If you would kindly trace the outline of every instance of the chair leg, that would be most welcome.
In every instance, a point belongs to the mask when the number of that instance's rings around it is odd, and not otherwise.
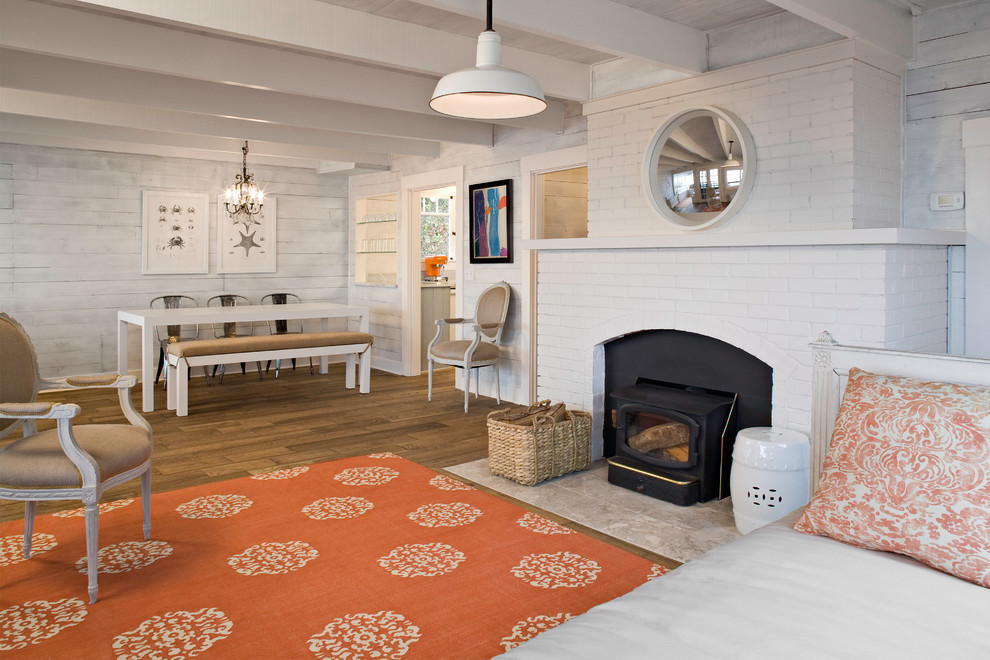
[[[98,501],[85,504],[85,522],[87,558],[88,590],[91,605],[96,603],[98,586],[97,582],[98,568],[98,535],[99,513]]]
[[[497,362],[493,365],[494,367],[495,376],[496,392],[496,401],[499,405],[501,403],[500,396],[500,387],[499,368]]]
[[[280,364],[281,360],[280,359],[276,359],[275,363],[276,365],[275,378],[278,379],[280,370]]]
[[[31,554],[33,531],[33,527],[36,505],[36,501],[25,501],[24,535],[23,550],[24,559],[29,559]]]
[[[433,379],[434,363],[432,358],[428,358],[428,401],[432,401],[432,389]]]
[[[242,375],[246,375],[246,367],[245,363],[241,362],[240,365],[242,369]]]
[[[223,378],[225,369],[225,365],[221,364],[220,366],[219,364],[219,377],[218,382],[222,385]],[[214,375],[216,375],[216,372],[214,372]]]
[[[211,378],[210,371],[208,366],[204,365],[204,372],[206,383],[209,387],[211,384]]]
[[[270,370],[270,369],[272,362],[273,361],[269,360],[268,359],[265,371],[267,374]],[[278,361],[276,361],[276,379],[277,377],[278,365]]]
[[[480,398],[480,368],[475,368],[475,391],[476,399]]]
[[[469,398],[471,375],[471,368],[464,368],[465,379],[464,412],[468,413]]]
[[[310,376],[314,375],[314,365],[312,357],[309,358],[310,368]]]
[[[259,360],[256,364],[259,377],[259,381],[263,380],[263,373],[262,366],[260,361]]]
[[[143,532],[145,541],[150,539],[150,507],[151,485],[151,471],[150,468],[142,474],[141,479],[142,502],[143,512]]]
[[[162,373],[165,361],[165,353],[164,348],[160,343],[159,345],[160,350],[157,369],[155,378],[154,383],[156,384],[158,383]]]

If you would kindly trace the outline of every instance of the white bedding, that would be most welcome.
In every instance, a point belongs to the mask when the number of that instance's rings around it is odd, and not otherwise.
[[[500,657],[521,659],[590,660],[725,658],[794,659],[831,658],[897,659],[920,658],[940,660],[990,658],[990,590],[942,573],[905,557],[852,547],[826,538],[800,534],[790,528],[795,515],[718,548],[668,574],[542,634]]]

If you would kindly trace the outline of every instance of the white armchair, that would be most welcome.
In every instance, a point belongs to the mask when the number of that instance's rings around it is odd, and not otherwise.
[[[428,400],[432,400],[433,364],[437,363],[465,369],[465,390],[464,411],[468,412],[471,370],[491,365],[495,369],[496,401],[501,404],[498,365],[501,352],[500,345],[510,298],[510,288],[507,283],[501,282],[486,289],[479,297],[474,318],[464,318],[436,319],[437,332],[428,347]],[[440,341],[446,325],[469,326],[474,333],[473,338],[449,341]],[[476,372],[476,398],[479,394],[480,386]]]
[[[25,501],[24,536],[24,558],[30,557],[36,501],[63,500],[81,500],[85,508],[86,554],[90,603],[97,601],[99,499],[105,490],[140,476],[143,505],[143,530],[146,541],[150,534],[150,473],[153,442],[151,425],[133,408],[129,390],[137,383],[134,376],[114,374],[53,379],[41,378],[34,348],[24,329],[9,315],[0,313],[0,439],[10,435],[20,426],[24,437],[10,442],[0,449],[0,499]],[[36,401],[39,389],[76,389],[93,387],[117,389],[122,412],[130,424],[91,424],[73,425],[72,420],[82,411],[78,405]],[[56,428],[38,432],[37,423],[41,419],[56,420]]]

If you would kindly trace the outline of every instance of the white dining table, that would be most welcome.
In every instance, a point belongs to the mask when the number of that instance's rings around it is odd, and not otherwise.
[[[141,351],[142,411],[150,412],[154,411],[154,361],[159,349],[155,331],[156,326],[177,325],[195,325],[283,320],[319,320],[321,332],[329,331],[330,319],[359,318],[359,332],[369,332],[369,311],[367,307],[327,302],[304,302],[296,304],[266,305],[243,305],[224,307],[203,307],[172,309],[154,309],[150,308],[118,310],[118,373],[128,374],[128,340],[129,326],[138,326],[141,334]],[[328,359],[324,355],[320,360],[320,373],[325,374],[328,370]]]

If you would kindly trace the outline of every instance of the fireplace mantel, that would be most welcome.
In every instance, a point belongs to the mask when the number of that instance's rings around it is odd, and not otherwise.
[[[965,244],[966,233],[961,230],[943,230],[900,228],[878,228],[874,229],[794,231],[790,232],[706,233],[688,233],[669,235],[595,237],[591,238],[553,239],[529,239],[521,241],[521,248],[531,250],[600,250],[633,249],[755,247],[800,246],[911,245],[952,246]]]

